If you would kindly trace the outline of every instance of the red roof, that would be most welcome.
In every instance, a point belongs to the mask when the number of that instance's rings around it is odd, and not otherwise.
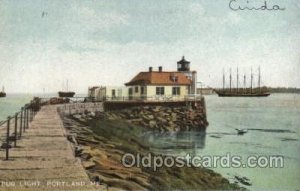
[[[137,75],[129,82],[124,85],[191,85],[192,83],[192,81],[186,77],[183,73],[179,72],[163,72],[154,71],[150,72],[141,72]]]

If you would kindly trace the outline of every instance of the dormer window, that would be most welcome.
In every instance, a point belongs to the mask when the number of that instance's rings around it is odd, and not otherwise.
[[[178,75],[177,77],[175,73],[174,72],[171,76],[170,74],[170,78],[172,82],[177,83],[178,81]]]

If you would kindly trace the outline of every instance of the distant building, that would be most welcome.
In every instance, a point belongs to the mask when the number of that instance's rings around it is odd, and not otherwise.
[[[96,95],[96,100],[103,101],[107,100],[111,100],[120,101],[128,99],[128,88],[124,86],[103,86],[99,88],[99,92],[97,96]]]
[[[128,95],[128,91],[127,87],[123,86],[120,87],[116,86],[94,86],[88,88],[88,98],[90,98],[95,101],[114,100],[120,100],[127,99]]]
[[[89,87],[88,90],[88,97],[93,98],[97,97],[97,95],[99,92],[99,90],[100,86],[91,86],[93,87]]]
[[[209,87],[204,87],[206,88],[197,88],[197,94],[204,95],[208,95],[215,94],[215,93],[214,89]]]
[[[171,100],[182,99],[191,94],[196,94],[196,71],[190,71],[190,62],[186,61],[183,56],[182,59],[177,62],[177,71],[163,71],[163,68],[160,66],[157,71],[153,71],[153,67],[149,67],[149,71],[145,72],[141,72],[136,75],[132,80],[125,84],[128,89],[128,95],[129,99],[156,100],[160,100],[162,99],[167,100]]]

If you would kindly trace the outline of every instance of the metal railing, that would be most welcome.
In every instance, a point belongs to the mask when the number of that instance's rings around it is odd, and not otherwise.
[[[87,97],[44,97],[40,98],[42,104],[56,104],[73,103],[77,103],[86,102],[84,101],[90,98]]]
[[[29,124],[33,119],[37,112],[37,110],[31,105],[33,104],[25,104],[25,106],[21,108],[21,110],[13,115],[7,117],[7,120],[0,122],[0,142],[1,146],[0,147],[0,151],[5,151],[5,160],[9,160],[9,149],[14,148],[12,147],[17,147],[17,143],[22,137],[26,130],[30,127]]]

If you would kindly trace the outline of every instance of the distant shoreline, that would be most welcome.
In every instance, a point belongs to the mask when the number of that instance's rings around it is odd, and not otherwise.
[[[295,88],[287,87],[289,88],[283,87],[275,87],[277,88],[268,87],[269,91],[272,93],[295,93],[300,94],[300,88]]]
[[[271,93],[293,93],[300,94],[300,88],[290,87],[267,87],[267,88],[270,92]],[[210,88],[213,89],[222,89],[220,88]],[[200,89],[197,90],[200,91]],[[215,93],[210,93],[213,94]]]

